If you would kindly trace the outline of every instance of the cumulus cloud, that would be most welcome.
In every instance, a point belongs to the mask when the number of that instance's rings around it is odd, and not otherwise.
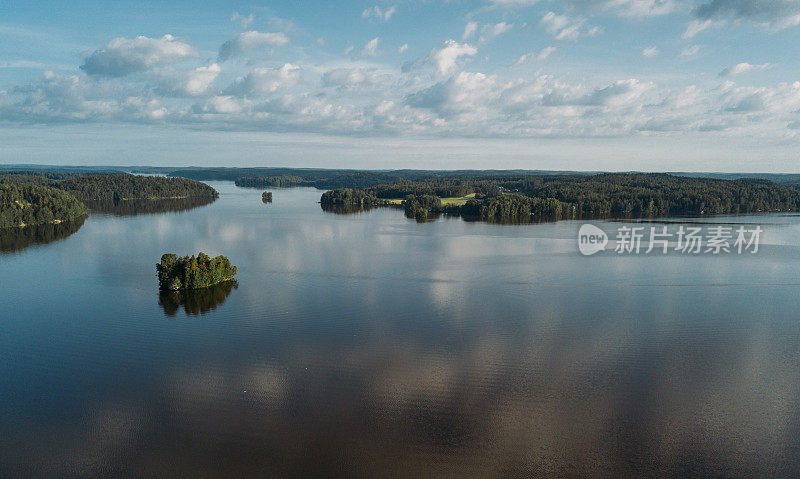
[[[741,114],[758,113],[767,113],[780,117],[792,114],[800,108],[800,82],[779,84],[776,88],[758,87],[735,87],[729,84],[724,87],[720,95],[719,100],[725,111]]]
[[[253,52],[262,51],[266,51],[272,47],[278,47],[287,45],[289,41],[288,37],[282,32],[269,33],[264,33],[256,31],[247,31],[240,34],[235,38],[227,41],[220,47],[218,55],[219,61],[225,61],[229,59],[249,54]]]
[[[433,64],[440,75],[447,75],[455,71],[458,67],[458,59],[462,57],[475,55],[477,52],[477,48],[465,43],[459,43],[451,39],[446,41],[440,48],[432,51],[427,59],[429,63]]]
[[[260,96],[290,88],[296,85],[300,76],[300,66],[287,63],[279,68],[256,68],[243,77],[237,78],[232,85],[225,89],[224,94],[229,95],[243,97]]]
[[[171,64],[197,55],[196,51],[188,44],[178,40],[171,35],[166,35],[161,38],[152,38],[141,36],[131,39],[121,37],[113,39],[103,48],[95,51],[87,57],[80,68],[90,75],[97,75],[119,77],[134,73],[146,71],[154,67]]]
[[[434,111],[440,116],[446,118],[469,112],[474,115],[486,110],[490,101],[498,99],[502,91],[497,86],[497,77],[479,73],[461,72],[447,80],[410,95],[405,100],[406,104],[418,108],[424,108]]]
[[[243,109],[242,105],[238,99],[232,96],[224,95],[222,96],[214,96],[199,104],[196,104],[193,109],[196,114],[226,114],[239,113]]]
[[[47,70],[38,82],[22,87],[16,87],[9,92],[18,98],[0,112],[0,116],[6,120],[48,122],[126,121],[139,121],[158,120],[166,116],[166,111],[157,98],[153,98],[148,92],[133,84],[105,82],[100,78],[83,75],[62,75]]]
[[[800,1],[794,0],[711,0],[706,3],[697,6],[692,12],[700,21],[719,20],[727,20],[731,19],[752,21],[772,29],[783,29],[800,24]]]
[[[565,14],[561,16],[551,11],[544,14],[539,23],[539,26],[552,35],[557,40],[577,41],[581,37],[591,37],[600,34],[602,30],[598,27],[586,27],[586,18],[580,17],[572,17]]]
[[[644,49],[643,48],[642,55],[649,58],[650,58],[654,57],[660,54],[660,50],[655,46],[651,46]]]
[[[720,77],[733,76],[754,72],[759,71],[765,70],[771,67],[771,64],[767,63],[754,65],[746,62],[742,62],[732,67],[727,68],[722,71],[719,75]]]
[[[216,62],[208,66],[202,67],[187,71],[169,70],[159,72],[161,89],[168,94],[183,96],[197,96],[208,92],[218,76],[221,70],[220,66]]]
[[[647,132],[654,135],[688,131],[752,133],[800,137],[800,131],[786,127],[799,121],[800,83],[739,87],[730,80],[740,75],[768,69],[770,64],[739,63],[720,73],[725,79],[705,88],[686,84],[677,87],[671,77],[667,87],[632,77],[599,81],[592,77],[558,76],[505,67],[545,60],[556,50],[552,45],[515,58],[503,57],[474,63],[468,72],[463,66],[478,53],[477,43],[525,25],[506,12],[499,23],[467,22],[462,41],[448,40],[421,58],[408,61],[400,70],[390,61],[379,63],[379,37],[348,51],[349,57],[307,64],[287,59],[267,67],[256,58],[290,42],[284,33],[243,32],[220,47],[218,62],[201,61],[193,47],[173,37],[116,39],[86,57],[79,74],[67,75],[49,72],[25,85],[4,84],[0,96],[0,120],[8,122],[43,123],[68,122],[152,122],[226,129],[256,129],[260,131],[296,131],[350,135],[417,134],[425,135],[527,137],[556,136],[617,136]],[[558,40],[575,40],[597,34],[581,11],[607,11],[623,15],[614,5],[641,6],[656,3],[621,0],[614,2],[573,2],[566,15],[542,11],[540,26]],[[727,22],[734,16],[701,18],[695,13],[690,37],[707,28]],[[684,47],[682,56],[696,55],[698,45]],[[640,52],[647,57],[661,53],[653,45]],[[221,63],[221,60],[245,56],[250,62]],[[390,52],[404,53],[409,46],[396,43]],[[522,6],[526,2],[501,2],[507,7]],[[308,46],[315,47],[314,36],[307,37]],[[233,22],[250,21],[233,15]]]
[[[389,21],[392,16],[397,10],[397,6],[392,6],[386,9],[384,9],[377,5],[373,6],[373,7],[365,9],[362,13],[362,18],[366,19],[382,21],[385,22]]]

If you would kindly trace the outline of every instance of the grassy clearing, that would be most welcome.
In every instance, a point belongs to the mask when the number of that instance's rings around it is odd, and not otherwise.
[[[462,205],[466,203],[470,199],[475,197],[475,192],[470,194],[462,197],[454,197],[440,198],[443,205]],[[403,200],[401,199],[390,199],[389,202],[393,204],[400,205]]]

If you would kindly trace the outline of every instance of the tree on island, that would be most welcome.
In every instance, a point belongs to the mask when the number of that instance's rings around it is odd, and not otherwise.
[[[264,191],[262,194],[262,202],[265,203],[271,203],[272,201],[272,192]]]
[[[238,272],[238,268],[232,265],[227,257],[221,255],[214,258],[210,257],[201,251],[197,256],[187,256],[179,257],[174,254],[163,254],[161,260],[156,266],[160,289],[165,290],[179,290],[203,288],[233,279]]]

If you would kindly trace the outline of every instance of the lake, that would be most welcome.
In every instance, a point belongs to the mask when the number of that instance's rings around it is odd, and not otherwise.
[[[92,214],[66,238],[0,253],[0,477],[324,476],[329,477],[734,476],[799,476],[800,462],[800,216],[772,215],[704,219],[699,222],[761,225],[764,229],[758,254],[581,255],[576,244],[580,221],[508,226],[446,218],[419,224],[395,209],[378,209],[346,216],[323,212],[315,189],[273,189],[273,203],[262,204],[261,190],[237,188],[230,182],[208,182],[221,192],[215,203],[184,211],[139,215]],[[155,266],[163,252],[191,253],[225,254],[239,269],[238,282],[195,293],[159,294]],[[620,225],[609,221],[594,223],[609,232]]]

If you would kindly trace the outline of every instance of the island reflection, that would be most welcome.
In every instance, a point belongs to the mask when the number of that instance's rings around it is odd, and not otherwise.
[[[194,209],[214,202],[216,198],[202,197],[183,198],[150,200],[143,199],[114,201],[84,201],[87,207],[94,212],[123,216],[145,214],[154,214],[172,212],[179,212]]]
[[[171,317],[176,315],[178,311],[182,306],[187,315],[202,315],[210,311],[215,310],[220,304],[224,303],[233,290],[238,288],[238,282],[235,280],[231,280],[208,287],[194,290],[168,291],[159,291],[159,304],[166,315]]]
[[[354,214],[369,211],[375,208],[370,206],[354,205],[335,205],[320,203],[321,208],[324,212],[328,213],[344,215]]]
[[[13,252],[23,250],[34,244],[45,244],[54,242],[68,237],[76,232],[83,226],[86,217],[84,216],[71,221],[54,224],[31,225],[23,228],[6,228],[0,229],[0,252]]]

